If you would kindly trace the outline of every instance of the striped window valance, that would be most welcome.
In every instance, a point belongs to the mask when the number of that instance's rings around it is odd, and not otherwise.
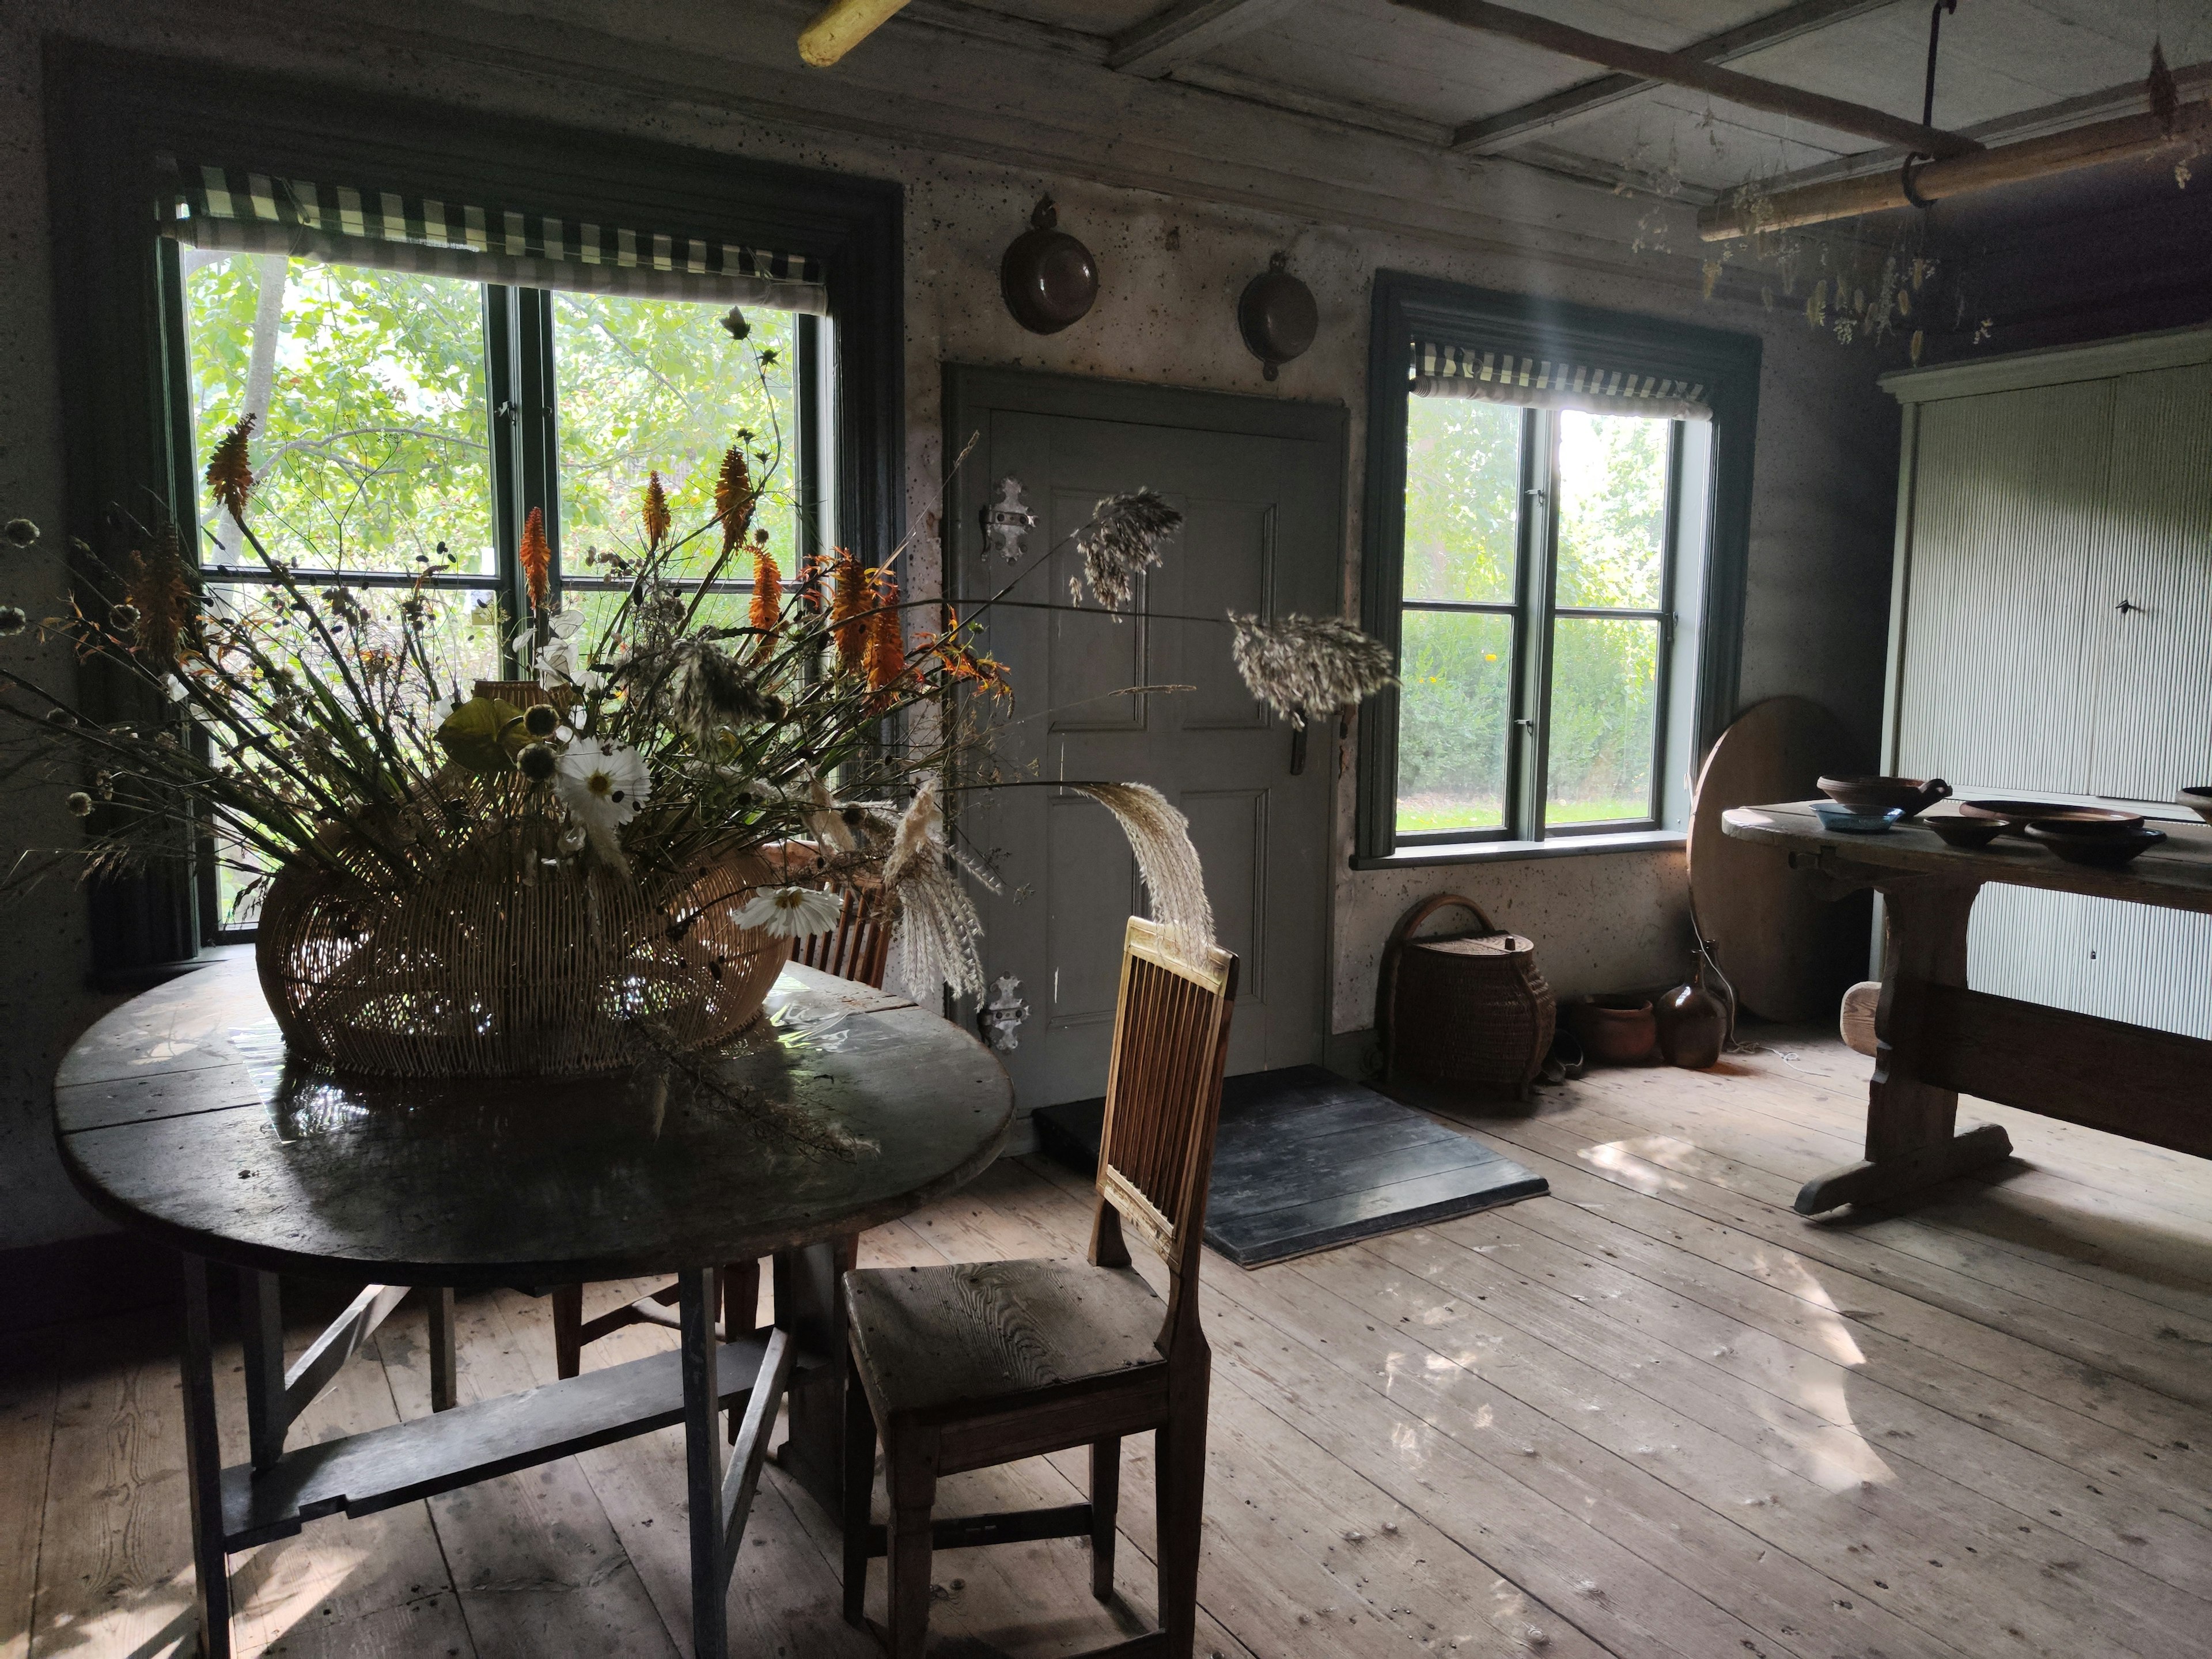
[[[162,159],[166,183],[159,210],[162,234],[202,250],[284,253],[320,261],[444,276],[489,283],[750,306],[827,315],[827,294],[818,266],[806,258],[645,225],[596,224],[489,204],[456,202],[356,185],[312,182],[245,169]]]
[[[1514,405],[1663,419],[1708,420],[1712,416],[1703,385],[1625,368],[1547,359],[1512,352],[1416,340],[1412,346],[1410,389],[1415,396],[1466,398]]]

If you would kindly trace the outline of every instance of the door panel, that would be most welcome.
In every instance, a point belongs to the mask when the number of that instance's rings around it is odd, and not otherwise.
[[[2123,376],[2118,382],[2113,416],[2111,502],[2101,562],[2089,593],[2086,620],[2100,673],[2092,740],[2091,793],[2124,799],[2164,801],[2212,775],[2212,365]]]
[[[2087,714],[2093,692],[2081,620],[2093,559],[2105,524],[2107,460],[2104,447],[2084,437],[2106,432],[2112,415],[2112,382],[2090,381],[1932,403],[1922,408],[1914,488],[1910,607],[1904,619],[1904,683],[1913,689],[1900,714],[1899,769],[1995,792],[2082,793],[2088,788]]]
[[[1052,787],[1057,779],[1152,783],[1189,818],[1222,943],[1243,959],[1229,1065],[1232,1073],[1319,1060],[1324,1039],[1332,744],[1317,731],[1305,771],[1291,775],[1290,729],[1246,690],[1231,662],[1225,612],[1334,612],[1340,604],[1343,435],[1340,410],[993,370],[947,369],[952,447],[984,434],[957,482],[946,536],[950,586],[969,605],[1012,583],[1011,599],[1064,605],[1080,562],[1071,540],[1103,497],[1149,486],[1186,515],[1137,595],[1142,615],[1115,617],[1086,602],[1075,614],[1002,607],[981,614],[988,648],[1011,669],[1018,701],[996,729],[991,763],[1012,787],[969,794],[962,803],[959,835],[1003,883],[998,896],[978,893],[988,972],[1018,978],[1032,1013],[1005,1060],[1023,1109],[1103,1093],[1124,920],[1144,905],[1127,842],[1104,808]],[[979,513],[1012,475],[1039,520],[1022,558],[1011,563],[986,547]],[[1110,696],[1146,684],[1191,690]]]

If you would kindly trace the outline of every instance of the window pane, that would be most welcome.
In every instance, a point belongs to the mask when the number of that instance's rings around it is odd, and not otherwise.
[[[481,287],[451,278],[328,265],[277,254],[209,253],[184,249],[187,349],[198,463],[202,472],[215,443],[247,410],[263,411],[251,447],[259,485],[247,520],[272,554],[311,569],[409,570],[445,543],[455,572],[488,574],[494,569]],[[204,557],[210,563],[258,566],[235,529],[204,494],[198,504]]]
[[[1498,828],[1503,819],[1513,659],[1514,619],[1502,614],[1408,611],[1403,614],[1396,827],[1400,835],[1447,830]]]
[[[1520,409],[1451,398],[1409,397],[1403,597],[1407,599],[1509,603],[1514,599],[1524,414]]]
[[[763,309],[748,312],[750,343],[772,359],[764,374],[757,372],[752,356],[720,325],[725,308],[705,303],[558,293],[552,298],[558,428],[561,543],[564,572],[580,576],[590,573],[587,552],[640,550],[639,502],[651,471],[659,471],[677,535],[686,534],[708,521],[721,459],[729,446],[743,442],[757,486],[769,474],[755,523],[770,530],[770,546],[787,575],[793,565],[797,423],[794,385],[796,315]],[[677,566],[679,572],[699,575],[720,549],[720,537],[699,536]],[[750,563],[731,574],[750,580]]]
[[[1644,619],[1557,618],[1554,624],[1551,708],[1547,738],[1548,782],[1545,817],[1548,826],[1650,817],[1659,623]]]
[[[1559,606],[1657,608],[1662,599],[1670,422],[1646,418],[1563,412],[1559,418],[1559,520],[1556,602]]]
[[[404,681],[419,709],[428,702],[419,665],[425,659],[441,690],[468,693],[477,678],[497,676],[500,633],[492,586],[473,590],[351,586],[325,581],[302,583],[350,670],[369,686],[391,683],[384,678],[403,651],[418,663]],[[210,607],[227,617],[251,621],[272,653],[309,676],[327,681],[337,677],[328,650],[290,608],[285,590],[272,582],[214,582],[206,587]],[[240,929],[253,926],[262,893],[253,877],[264,866],[261,854],[249,847],[228,842],[218,848],[216,927]],[[294,736],[274,727],[264,730],[279,751],[294,743]]]

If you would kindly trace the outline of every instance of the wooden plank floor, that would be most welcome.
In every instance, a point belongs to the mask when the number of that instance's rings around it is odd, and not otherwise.
[[[1809,1224],[1788,1207],[1805,1176],[1856,1155],[1866,1061],[1810,1037],[1698,1073],[1603,1071],[1512,1113],[1426,1101],[1552,1181],[1551,1197],[1247,1273],[1209,1257],[1205,1316],[1216,1355],[1199,1652],[1231,1659],[1525,1654],[1559,1659],[1966,1659],[1970,1656],[2200,1656],[2212,1650],[2212,1164],[1999,1109],[2021,1158],[1906,1211]],[[673,1430],[360,1522],[331,1521],[234,1560],[241,1654],[471,1659],[689,1654],[682,1441]],[[178,1394],[167,1320],[137,1316],[12,1338],[0,1359],[0,1659],[170,1654],[190,1595]],[[1116,1603],[1091,1600],[1085,1546],[1071,1540],[940,1556],[932,1628],[945,1659],[1046,1659],[1133,1634],[1152,1615],[1150,1444],[1129,1453]],[[836,1618],[836,1540],[811,1504],[770,1470],[732,1589],[732,1644],[740,1654],[861,1659],[874,1645]],[[1080,1252],[1089,1222],[1081,1184],[1030,1159],[1001,1164],[949,1201],[866,1237],[863,1260],[884,1265]],[[301,1425],[320,1437],[422,1414],[429,1395],[422,1321],[410,1304]],[[551,1380],[547,1305],[502,1293],[461,1302],[462,1389],[472,1398]],[[947,1510],[1073,1500],[1083,1474],[1076,1455],[947,1482]],[[592,1350],[592,1364],[635,1356],[673,1339],[633,1328]],[[226,1436],[243,1444],[235,1346],[222,1355]],[[598,1285],[589,1312],[642,1287]]]

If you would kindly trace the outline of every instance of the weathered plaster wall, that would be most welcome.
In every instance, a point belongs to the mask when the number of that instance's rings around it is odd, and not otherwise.
[[[44,615],[59,586],[58,400],[46,241],[38,42],[52,32],[899,180],[907,187],[908,460],[914,519],[931,510],[942,462],[939,365],[946,361],[1001,364],[1345,404],[1351,411],[1344,591],[1356,593],[1368,301],[1372,271],[1382,266],[1760,332],[1766,339],[1743,685],[1746,700],[1787,690],[1817,697],[1870,737],[1877,720],[1896,420],[1862,357],[1808,337],[1790,313],[1699,301],[1694,263],[1627,252],[1642,207],[1507,166],[1480,167],[1160,84],[1123,85],[1075,58],[965,42],[921,27],[896,28],[834,78],[798,71],[788,45],[804,4],[660,0],[631,8],[615,27],[593,0],[532,0],[522,5],[319,0],[315,5],[28,0],[0,18],[6,105],[0,108],[0,514],[26,513],[51,527],[46,544],[0,564],[0,599]],[[1456,887],[1538,940],[1546,971],[1564,992],[1657,981],[1679,970],[1687,944],[1682,858],[1641,853],[1357,876],[1337,861],[1333,1030],[1352,1032],[1370,1023],[1376,957],[1387,927],[1415,896]],[[0,912],[0,1012],[9,1036],[0,1085],[0,1247],[70,1236],[97,1224],[66,1188],[49,1145],[47,1085],[55,1056],[92,1013],[81,901],[52,890]],[[1105,291],[1090,319],[1050,339],[1022,333],[996,299],[998,255],[1044,191],[1101,258]],[[1242,284],[1279,249],[1316,292],[1320,341],[1270,386],[1237,340],[1232,306]],[[57,790],[0,794],[0,848],[52,840],[66,830]],[[1340,798],[1339,848],[1350,847],[1349,775]]]

